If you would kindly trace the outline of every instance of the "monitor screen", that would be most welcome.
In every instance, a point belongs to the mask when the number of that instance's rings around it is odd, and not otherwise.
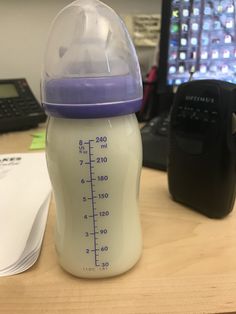
[[[216,79],[236,83],[236,0],[162,0],[162,24],[160,46],[159,71],[159,85],[160,89],[176,86],[189,80],[192,75],[192,80],[203,79]]]

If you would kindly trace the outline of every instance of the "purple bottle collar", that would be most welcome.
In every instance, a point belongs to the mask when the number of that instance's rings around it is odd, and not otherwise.
[[[44,82],[43,90],[43,105],[47,113],[51,116],[70,118],[97,118],[124,115],[136,112],[140,110],[142,100],[142,96],[140,90],[142,90],[141,83],[134,80],[132,76],[128,75],[124,76],[103,77],[91,78],[77,78],[55,79]]]

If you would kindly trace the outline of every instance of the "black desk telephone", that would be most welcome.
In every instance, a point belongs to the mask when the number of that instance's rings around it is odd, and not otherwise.
[[[46,116],[42,108],[34,96],[25,78],[15,79],[0,80],[0,133],[19,130],[28,129],[36,126],[40,123],[46,121]]]

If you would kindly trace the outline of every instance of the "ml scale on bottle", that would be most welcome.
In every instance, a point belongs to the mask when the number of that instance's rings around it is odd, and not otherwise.
[[[82,174],[85,169],[85,177],[80,180],[80,190],[85,192],[82,197],[82,202],[91,204],[89,212],[85,211],[87,213],[82,213],[82,219],[88,222],[87,231],[85,231],[84,236],[89,239],[89,243],[86,248],[86,254],[92,255],[94,259],[94,267],[104,268],[109,267],[109,262],[106,257],[110,247],[106,243],[106,235],[109,235],[109,228],[106,223],[106,219],[109,215],[110,211],[107,207],[107,202],[109,198],[109,193],[106,192],[106,184],[109,180],[106,170],[106,166],[109,162],[107,156],[103,152],[108,148],[107,143],[107,136],[97,136],[95,139],[79,140],[80,167],[84,168],[81,172]],[[97,174],[97,166],[100,166],[102,170],[102,174]],[[102,193],[97,193],[100,184],[102,189]],[[87,269],[94,270],[94,268],[85,268]],[[101,228],[101,223],[103,224]]]

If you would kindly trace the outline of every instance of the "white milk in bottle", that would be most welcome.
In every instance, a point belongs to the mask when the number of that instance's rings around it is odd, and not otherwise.
[[[142,97],[141,77],[136,54],[132,43],[124,25],[114,11],[100,1],[94,0],[79,0],[72,3],[61,11],[53,22],[46,51],[42,80],[42,102],[49,116],[46,149],[48,169],[54,192],[56,204],[56,247],[60,264],[66,270],[76,276],[88,278],[101,278],[120,274],[131,268],[140,259],[142,248],[142,241],[138,201],[139,185],[142,160],[142,150],[140,132],[135,114],[140,108]]]

